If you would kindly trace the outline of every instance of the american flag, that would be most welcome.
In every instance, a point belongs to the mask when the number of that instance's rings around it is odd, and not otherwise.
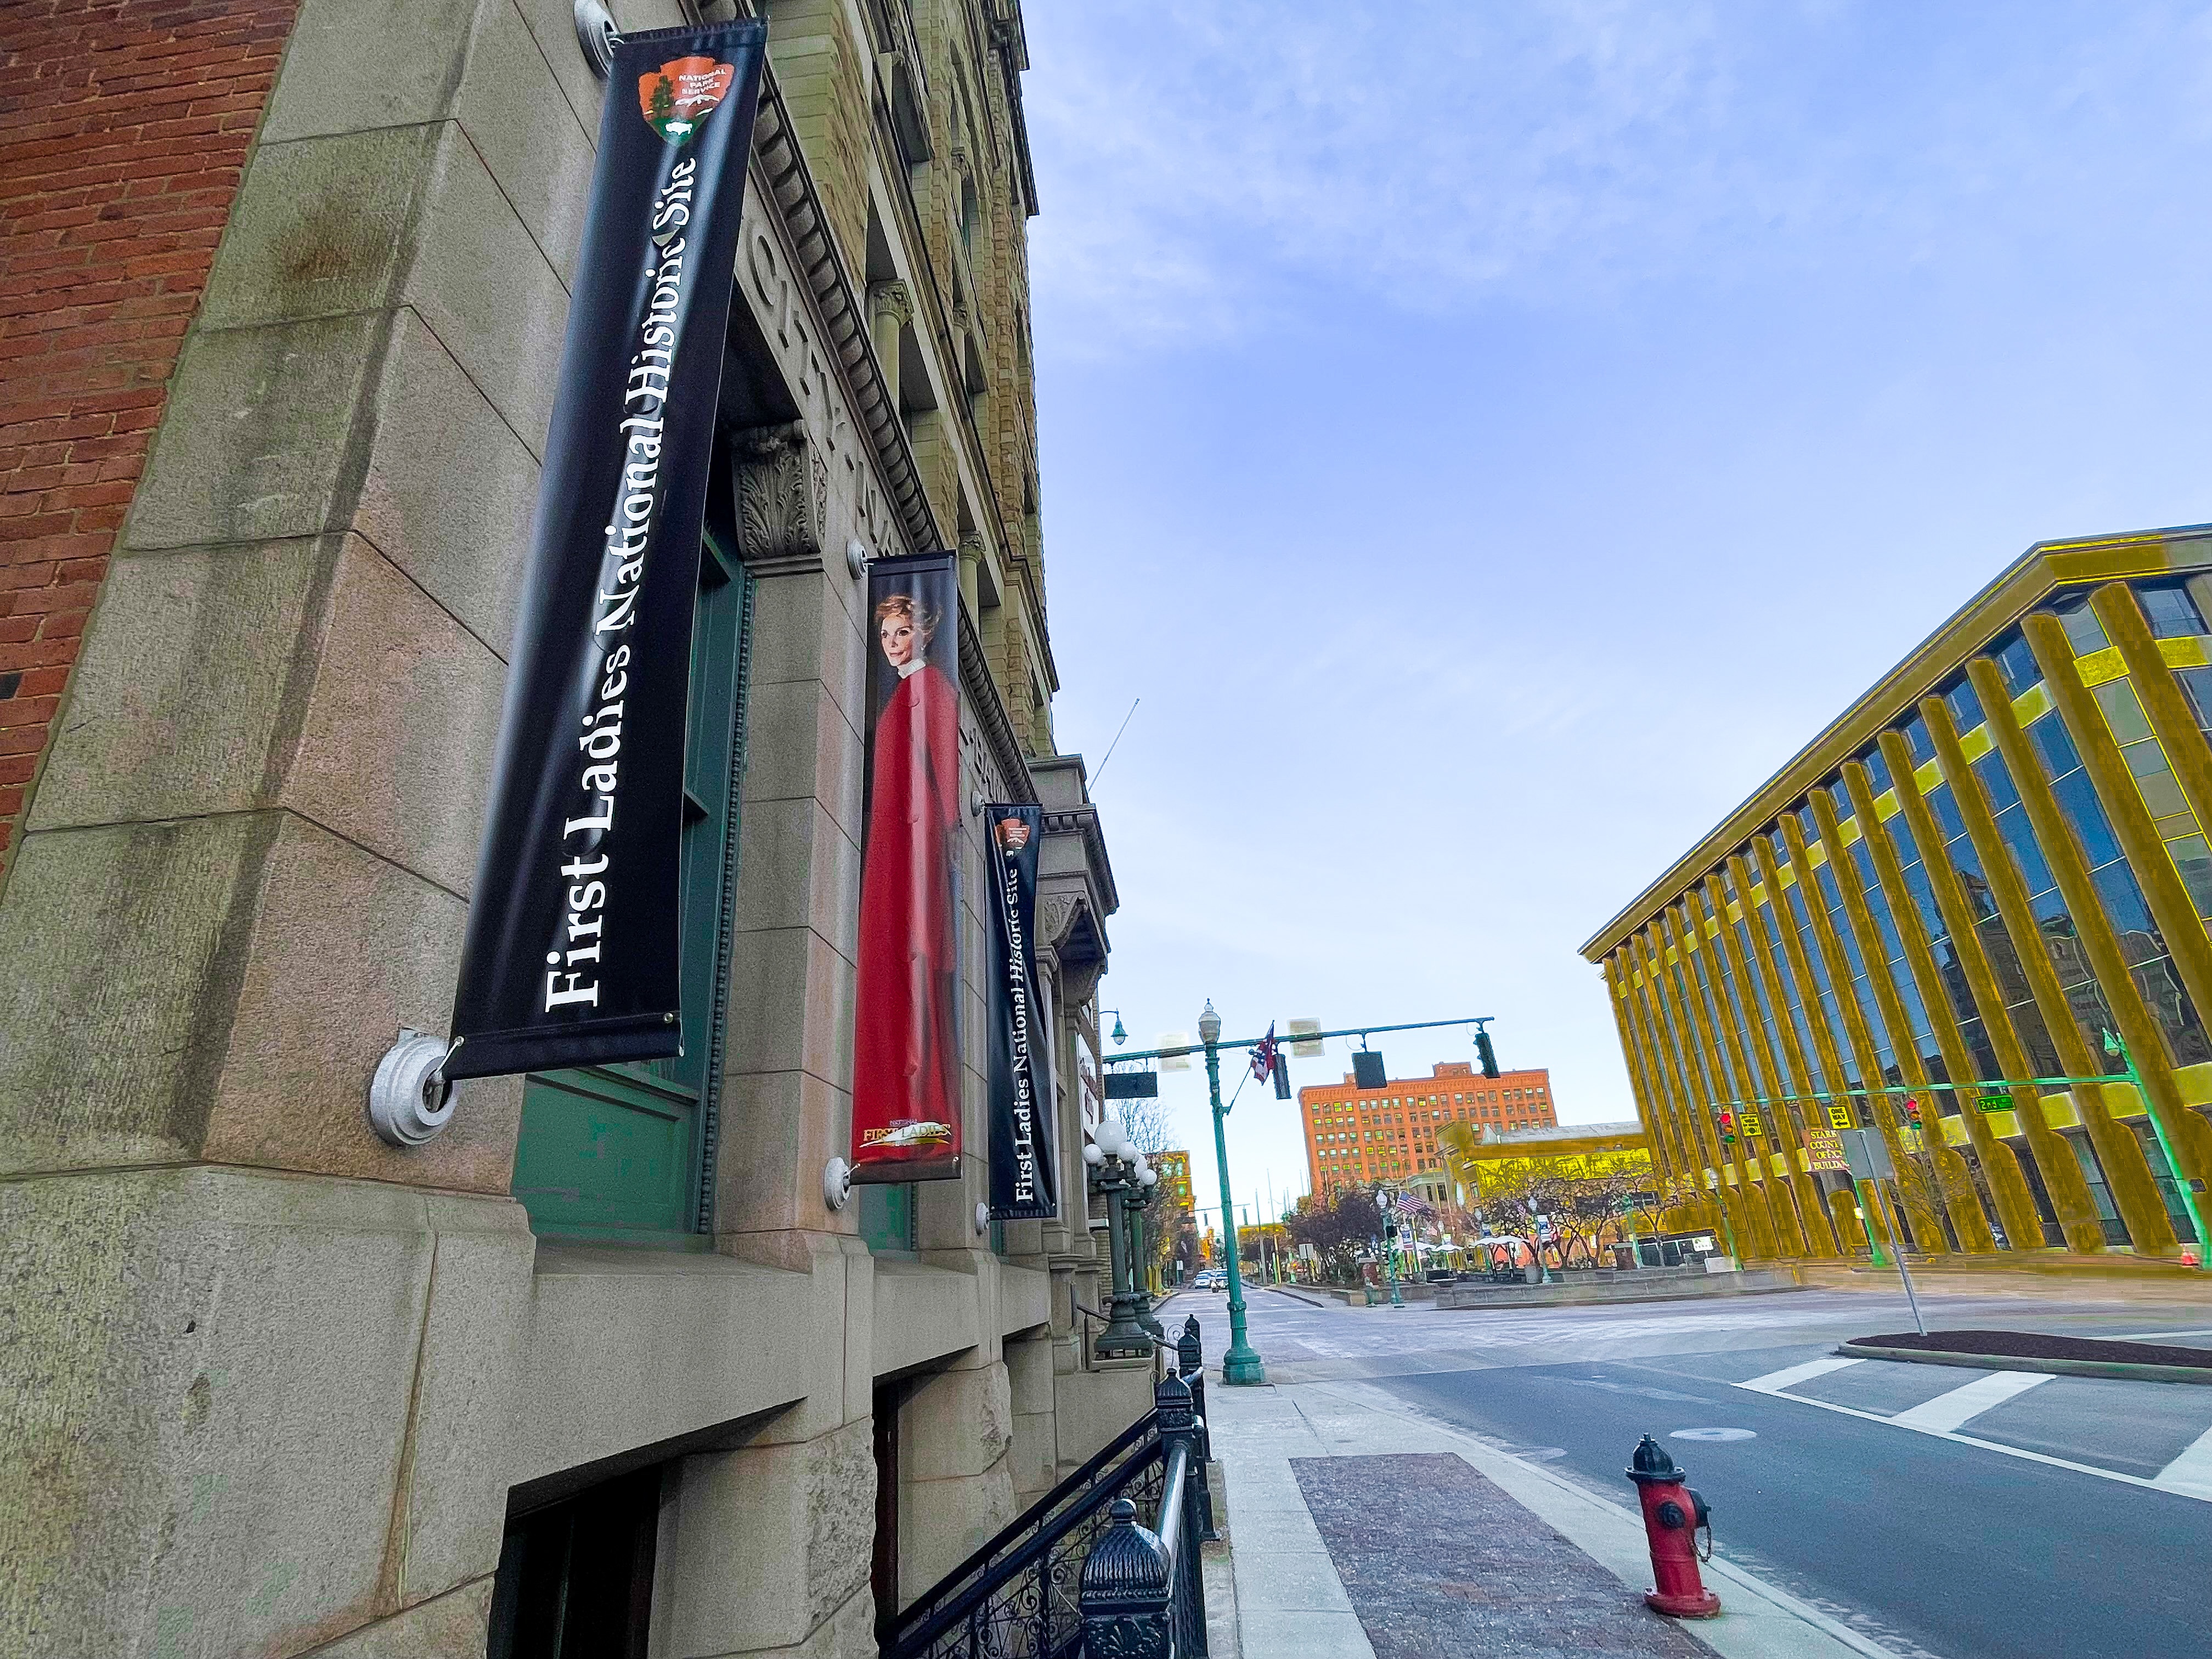
[[[1277,1044],[1274,1024],[1272,1021],[1267,1032],[1260,1044],[1256,1046],[1251,1055],[1250,1068],[1254,1079],[1265,1082],[1272,1076]]]

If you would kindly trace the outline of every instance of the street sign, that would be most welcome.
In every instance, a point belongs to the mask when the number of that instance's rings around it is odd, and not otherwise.
[[[1745,1111],[1741,1115],[1741,1124],[1745,1133],[1750,1136],[1764,1138],[1765,1133],[1760,1115],[1755,1112]]]
[[[1833,1130],[1841,1131],[1854,1128],[1856,1125],[1855,1115],[1848,1106],[1831,1103],[1827,1109],[1827,1115]]]
[[[1158,1097],[1158,1079],[1157,1072],[1109,1072],[1104,1080],[1106,1099],[1155,1098]]]
[[[1292,1040],[1290,1050],[1291,1057],[1304,1059],[1322,1058],[1326,1053],[1325,1042],[1319,1040],[1298,1041],[1303,1036],[1310,1037],[1323,1029],[1318,1018],[1291,1018],[1287,1024],[1287,1030]]]
[[[1980,1110],[1989,1113],[2014,1109],[2014,1098],[2010,1092],[1993,1092],[1981,1095],[1978,1097],[1977,1103]]]
[[[1877,1132],[1865,1129],[1852,1129],[1840,1134],[1850,1174],[1856,1180],[1894,1177],[1895,1171],[1886,1145]]]
[[[1841,1134],[1834,1130],[1809,1129],[1805,1135],[1805,1155],[1808,1168],[1813,1170],[1847,1171],[1850,1166],[1846,1158]]]

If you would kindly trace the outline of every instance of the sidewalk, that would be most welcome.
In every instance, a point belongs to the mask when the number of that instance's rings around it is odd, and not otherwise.
[[[1525,1659],[1545,1654],[1589,1659],[1692,1659],[1712,1650],[1731,1659],[1867,1659],[1889,1651],[1719,1559],[1703,1569],[1724,1611],[1711,1621],[1673,1621],[1648,1612],[1640,1599],[1651,1577],[1643,1529],[1626,1479],[1619,1504],[1608,1504],[1544,1468],[1429,1420],[1383,1391],[1355,1382],[1320,1382],[1233,1389],[1212,1381],[1207,1392],[1212,1443],[1226,1498],[1227,1559],[1207,1563],[1213,1659]]]

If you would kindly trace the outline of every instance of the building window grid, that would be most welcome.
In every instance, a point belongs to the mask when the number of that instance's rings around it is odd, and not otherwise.
[[[1887,1024],[1874,996],[1867,964],[1844,905],[1832,855],[1816,868],[1815,878],[1832,934],[1837,940],[1851,976],[1852,998],[1869,1034],[1883,1082],[1895,1085],[1902,1081]]]
[[[2103,1062],[2101,1035],[2114,1021],[2080,939],[2078,927],[2056,883],[2002,757],[1993,750],[1972,763],[1991,810],[1995,828],[2028,896],[2028,906],[2071,1015],[2095,1064]],[[2036,724],[2059,718],[2052,714],[2043,716]]]
[[[1937,974],[1949,1000],[1960,1037],[1981,1079],[2001,1076],[2002,1069],[1934,890],[1909,821],[1901,810],[1885,822],[1907,891],[1920,917]]]
[[[1759,901],[1755,906],[1767,937],[1770,960],[1783,992],[1785,1006],[1798,1038],[1798,1048],[1807,1070],[1813,1094],[1826,1093],[1828,1087],[1824,1067],[1803,1008],[1802,994],[1783,942],[1781,932],[1770,902]],[[1802,1126],[1803,1114],[1797,1114]]]
[[[2176,969],[2164,939],[2069,735],[2055,712],[2032,722],[2027,733],[2042,764],[2049,787],[2075,838],[2142,1004],[2161,1032],[2172,1065],[2188,1066],[2212,1060],[2212,1045]]]
[[[1826,964],[1812,927],[1802,880],[1786,886],[1785,897],[1830,1041],[1848,1090],[1864,1087],[1855,1047],[1850,1043]]]
[[[2016,943],[2002,917],[1978,849],[1973,846],[1948,779],[1926,791],[1923,797],[1943,838],[1943,851],[1958,878],[2004,1012],[2035,1075],[2057,1075],[2063,1068],[2034,997]],[[2001,1070],[1992,1069],[1986,1076],[2002,1076]]]
[[[1709,951],[1702,948],[1690,953],[1701,999],[1697,1007],[1703,1010],[1707,1039],[1727,1084],[1727,1094],[1720,1098],[1728,1101],[1744,1101],[1756,1092],[1737,1073],[1736,1055],[1722,1036],[1719,1010],[1705,963]]]
[[[2124,675],[2089,688],[2154,825],[2199,919],[2212,918],[2212,848],[2173,772],[2169,757],[2151,727],[2130,677]]]
[[[1924,1075],[1932,1082],[1949,1081],[1940,1043],[1911,972],[1902,937],[1879,876],[1869,842],[1863,834],[1850,847],[1850,854],[1863,900],[1874,923],[1892,985],[1905,1013],[1913,1046]],[[1937,1115],[1954,1115],[1959,1110],[1954,1091],[1936,1091]]]
[[[1733,923],[1741,957],[1747,965],[1747,971],[1766,1039],[1767,1053],[1775,1057],[1778,1066],[1787,1066],[1787,1051],[1783,1042],[1765,979],[1759,971],[1748,922],[1741,915],[1741,908],[1739,904],[1739,918]],[[1794,1088],[1785,1086],[1776,1090],[1777,1096],[1795,1092]]]
[[[1687,1073],[1674,1040],[1662,986],[1659,981],[1660,958],[1648,934],[1644,940],[1644,982],[1646,1040],[1671,1108],[1672,1129],[1676,1140],[1691,1168],[1703,1167],[1706,1160],[1685,1114],[1687,1109]]]
[[[1771,1087],[1751,1032],[1747,1010],[1737,984],[1727,950],[1718,937],[1713,938],[1712,947],[1716,965],[1733,1019],[1737,1044],[1752,1083],[1750,1097],[1764,1098],[1789,1092],[1786,1089]],[[1713,917],[1710,899],[1701,888],[1698,898],[1708,918],[1723,927],[1729,926],[1724,918]]]

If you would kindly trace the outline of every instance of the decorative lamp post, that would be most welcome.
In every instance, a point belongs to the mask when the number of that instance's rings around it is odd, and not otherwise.
[[[1136,1305],[1138,1323],[1160,1340],[1166,1341],[1164,1330],[1153,1315],[1150,1289],[1146,1214],[1156,1194],[1158,1176],[1141,1152],[1135,1155],[1133,1184],[1123,1200],[1130,1226],[1129,1245],[1133,1297]]]
[[[1093,1170],[1092,1185],[1106,1198],[1109,1212],[1108,1232],[1112,1290],[1109,1323],[1096,1342],[1096,1352],[1103,1358],[1151,1354],[1154,1340],[1137,1320],[1138,1304],[1130,1289],[1127,1228],[1124,1208],[1126,1195],[1135,1181],[1133,1164],[1127,1161],[1133,1151],[1119,1122],[1109,1115],[1098,1125],[1082,1154]]]
[[[1246,1310],[1237,1254],[1234,1206],[1225,1146],[1225,1109],[1221,1098],[1218,1045],[1223,1022],[1208,1000],[1197,1024],[1205,1053],[1219,1182],[1224,1262],[1228,1282],[1231,1343],[1223,1358],[1223,1382],[1233,1386],[1261,1384],[1265,1382],[1263,1362],[1248,1340]]]

